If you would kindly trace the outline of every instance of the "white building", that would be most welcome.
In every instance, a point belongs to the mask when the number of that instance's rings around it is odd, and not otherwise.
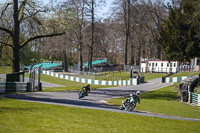
[[[178,61],[171,61],[171,62],[159,60],[151,60],[147,61],[142,61],[141,64],[141,72],[151,72],[164,73],[168,73],[173,72],[171,73],[176,73],[180,71],[180,66]]]

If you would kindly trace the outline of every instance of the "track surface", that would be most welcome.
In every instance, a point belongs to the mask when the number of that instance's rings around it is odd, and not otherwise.
[[[137,86],[125,86],[109,88],[93,90],[90,91],[92,92],[88,94],[90,95],[81,99],[78,99],[78,91],[64,92],[35,92],[31,93],[11,94],[5,95],[5,97],[10,98],[18,99],[27,101],[44,103],[49,104],[59,105],[66,106],[84,108],[102,110],[116,112],[134,114],[145,116],[154,117],[164,118],[168,119],[187,120],[196,121],[200,122],[200,119],[187,118],[172,116],[163,115],[150,113],[146,112],[136,111],[131,112],[118,110],[120,109],[116,108],[118,107],[107,105],[106,102],[107,99],[120,97],[129,96],[129,94],[139,90],[143,93],[144,92],[150,91],[171,85],[171,83],[161,83],[161,79],[156,79],[148,81],[148,83],[141,84]]]

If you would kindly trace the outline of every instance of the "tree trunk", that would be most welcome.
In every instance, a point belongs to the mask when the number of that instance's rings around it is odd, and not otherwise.
[[[68,70],[68,64],[67,57],[66,50],[63,50],[64,60],[64,64],[63,62],[64,66],[64,71],[67,72]]]
[[[134,48],[132,43],[131,48],[131,60],[130,65],[133,66],[134,64]]]
[[[161,47],[159,43],[157,43],[156,52],[156,57],[157,59],[161,59]]]
[[[94,38],[94,0],[92,0],[92,8],[91,12],[92,16],[92,26],[91,24],[92,28],[92,32],[91,45],[89,48],[90,52],[89,51],[90,55],[89,53],[89,59],[88,64],[89,62],[88,66],[90,66],[88,68],[90,72],[92,69],[92,64],[93,52]]]
[[[0,61],[1,63],[2,56],[2,52],[3,46],[0,46]]]
[[[20,50],[19,41],[20,28],[20,24],[18,20],[19,15],[18,6],[18,0],[13,0],[14,6],[13,5],[14,12],[13,16],[14,20],[14,31],[12,37],[14,46],[13,47],[13,61],[12,59],[13,63],[12,70],[14,72],[19,72],[20,70],[19,61],[20,63],[19,53],[20,55],[19,50]]]
[[[125,44],[124,59],[124,68],[126,69],[127,64],[128,60],[128,45],[129,41],[130,27],[130,0],[127,0],[128,6],[128,7],[127,9],[126,2],[123,4],[125,4],[124,7],[124,16],[125,26],[126,28],[125,27],[126,31],[126,40]]]
[[[79,52],[80,52],[79,55],[79,59],[80,67],[80,71],[83,71],[83,62],[82,51],[82,47]]]

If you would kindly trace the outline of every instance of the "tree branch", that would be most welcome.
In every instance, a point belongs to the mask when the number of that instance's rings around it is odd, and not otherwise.
[[[92,9],[91,5],[85,0],[83,0],[84,3],[91,9]]]
[[[23,19],[25,6],[27,2],[27,0],[24,0],[21,5],[19,9],[19,16],[18,20],[20,23]]]
[[[29,16],[24,17],[23,21],[24,20],[28,18],[30,18],[41,12],[47,12],[49,10],[38,10],[34,13],[31,14],[28,10],[27,10],[29,14]]]
[[[0,41],[0,43],[6,46],[8,46],[12,48],[13,48],[13,45],[6,43],[2,41]]]
[[[40,35],[32,37],[26,40],[22,43],[20,45],[20,50],[22,48],[29,43],[29,42],[37,39],[49,37],[58,36],[65,34],[65,32],[61,32],[63,33],[54,33],[46,35]]]
[[[1,19],[4,13],[7,9],[9,6],[10,5],[13,3],[7,3],[7,4],[3,10],[2,10],[0,18]]]
[[[4,31],[10,34],[11,35],[12,35],[12,31],[6,28],[0,26],[0,30],[3,31]]]

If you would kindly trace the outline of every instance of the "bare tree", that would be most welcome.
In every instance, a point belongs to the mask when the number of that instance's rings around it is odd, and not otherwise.
[[[12,30],[9,28],[4,26],[0,26],[0,30],[5,32],[12,38],[13,42],[13,44],[5,42],[0,42],[7,46],[11,47],[13,51],[13,64],[12,68],[13,72],[19,72],[20,68],[19,64],[20,60],[19,56],[20,54],[20,49],[27,45],[30,42],[37,39],[48,37],[58,36],[64,34],[64,32],[59,33],[43,34],[30,37],[22,42],[22,43],[19,42],[20,36],[20,24],[24,21],[29,18],[31,18],[35,19],[37,14],[44,11],[39,10],[35,10],[38,9],[34,7],[33,11],[35,12],[30,13],[29,10],[26,10],[26,6],[32,7],[30,6],[35,6],[31,1],[25,0],[22,1],[20,5],[19,4],[18,0],[13,0],[13,3],[7,3],[4,10],[1,13],[1,20],[5,11],[9,9],[8,7],[11,6],[13,7],[13,26]]]

